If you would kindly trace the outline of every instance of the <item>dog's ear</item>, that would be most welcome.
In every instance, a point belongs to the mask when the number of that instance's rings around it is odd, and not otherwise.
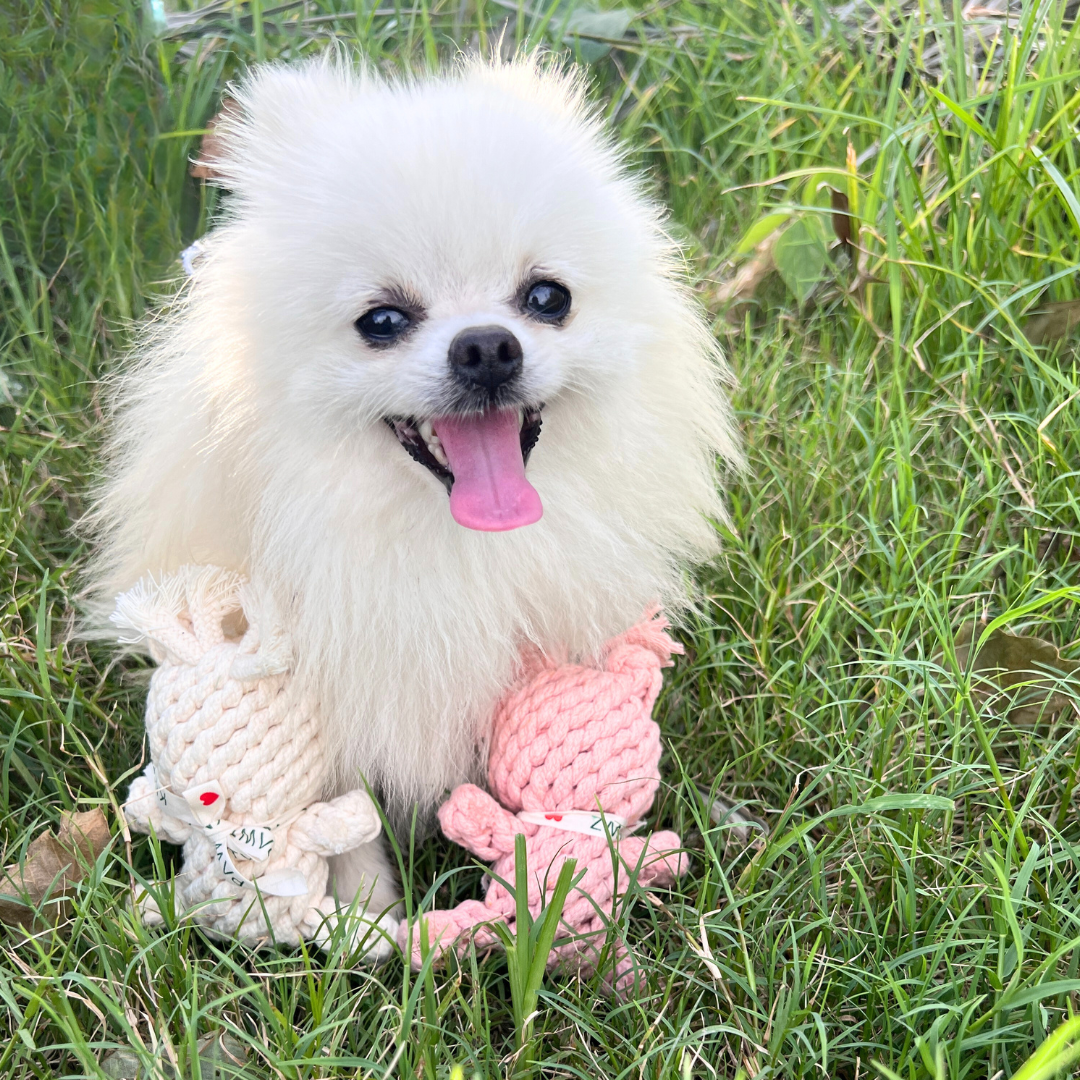
[[[192,172],[205,182],[231,190],[244,200],[291,199],[295,194],[295,171],[297,164],[319,160],[335,142],[334,133],[323,131],[322,139],[312,137],[321,120],[332,126],[334,117],[351,104],[363,79],[332,55],[294,66],[276,64],[256,66],[228,91],[217,114],[210,121]]]
[[[226,95],[222,100],[220,108],[207,124],[207,130],[202,138],[198,157],[191,162],[190,173],[195,178],[220,183],[224,180],[225,174],[220,167],[224,149],[222,137],[218,130],[223,121],[238,119],[240,115],[240,106],[233,97]]]

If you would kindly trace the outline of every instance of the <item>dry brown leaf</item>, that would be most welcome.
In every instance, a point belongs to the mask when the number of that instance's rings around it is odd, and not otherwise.
[[[1035,345],[1046,344],[1063,338],[1080,323],[1080,299],[1045,304],[1028,318],[1024,327],[1024,332],[1030,342]]]
[[[57,922],[65,910],[61,898],[85,876],[85,865],[94,861],[111,840],[108,825],[101,809],[77,813],[63,812],[57,833],[45,832],[30,842],[24,862],[7,866],[0,880],[0,922],[34,929],[35,913],[28,903],[36,908],[51,897],[61,901],[49,907],[49,915]]]
[[[869,272],[869,252],[857,245],[858,226],[850,210],[850,202],[847,194],[830,187],[831,219],[834,233],[851,260],[855,270],[855,277],[846,289],[872,324],[866,309],[866,290],[869,285],[885,284],[884,280]],[[852,176],[856,175],[858,160],[853,145],[849,142],[847,147],[846,164],[848,171]]]
[[[223,155],[222,139],[215,131],[222,120],[236,115],[240,111],[237,103],[232,97],[224,97],[219,112],[206,124],[208,131],[202,138],[197,160],[193,162],[190,168],[190,175],[198,179],[209,180],[221,180],[224,174],[215,166],[215,162],[220,160]]]
[[[1062,691],[1062,682],[1067,679],[1079,693],[1080,683],[1074,681],[1080,662],[1062,658],[1057,647],[1050,642],[1034,636],[1013,635],[997,628],[982,645],[971,668],[977,677],[973,691],[979,698],[1006,698],[1005,711],[1016,723],[1029,724],[1049,718],[1069,705],[1074,696]],[[961,668],[967,667],[973,639],[982,634],[982,626],[970,621],[956,635],[956,659]]]
[[[757,289],[768,275],[775,269],[774,248],[784,229],[777,229],[757,245],[751,258],[739,268],[734,277],[720,286],[714,296],[715,305],[723,312],[725,320],[733,325],[740,325]]]
[[[734,855],[751,846],[756,850],[761,847],[769,832],[767,824],[734,801],[724,796],[712,797],[709,791],[699,787],[710,819],[715,825],[723,827],[723,838],[725,854]]]
[[[852,245],[852,221],[848,196],[843,192],[830,188],[830,199],[832,210],[831,220],[834,233],[843,248],[850,249]]]
[[[1039,562],[1044,562],[1060,554],[1069,562],[1080,562],[1080,544],[1072,535],[1058,531],[1050,531],[1042,534],[1037,546],[1037,558]]]

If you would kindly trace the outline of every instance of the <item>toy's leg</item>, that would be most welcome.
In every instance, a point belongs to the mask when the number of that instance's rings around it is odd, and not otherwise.
[[[448,910],[436,910],[425,913],[422,918],[429,946],[437,957],[455,945],[466,946],[470,940],[474,941],[479,949],[488,948],[497,942],[498,938],[490,929],[480,926],[501,918],[498,914],[480,901],[466,900],[456,908]],[[419,970],[423,962],[421,943],[421,926],[415,925],[410,929],[403,921],[398,932],[398,945],[409,956],[413,970]]]
[[[358,920],[353,936],[358,941],[367,936],[369,945],[363,959],[379,963],[389,958],[394,950],[390,943],[396,938],[401,914],[400,905],[401,891],[389,859],[385,841],[380,838],[330,859],[330,895],[335,896],[341,909],[346,909],[359,896],[354,917]],[[382,932],[389,936],[389,942]]]
[[[604,974],[606,979],[611,975],[612,990],[615,995],[624,999],[642,990],[640,974],[624,943],[620,941],[615,945],[614,972]]]
[[[581,929],[577,938],[554,945],[550,965],[578,972],[586,976],[601,970],[604,990],[617,997],[625,998],[642,988],[640,974],[621,935],[612,938],[607,955],[601,968],[601,961],[609,933],[618,935],[618,929],[608,927],[603,920],[597,918]]]
[[[143,892],[138,895],[136,902],[136,910],[142,924],[147,927],[158,927],[164,925],[165,920],[157,902],[149,893]]]
[[[670,885],[687,872],[690,858],[681,849],[681,841],[675,832],[663,831],[646,838],[633,836],[619,842],[619,854],[631,871],[636,871],[638,884],[644,888],[653,885],[663,886]]]
[[[347,947],[351,950],[362,947],[361,961],[377,964],[387,961],[396,951],[396,939],[401,921],[390,913],[370,917],[362,910],[354,913],[338,912],[332,898],[328,897],[324,900],[325,907],[334,909],[325,913],[311,934],[312,939],[321,948],[326,949],[329,945],[334,928],[343,921],[347,924]]]
[[[488,930],[480,929],[480,924],[499,918],[499,914],[477,900],[465,900],[456,907],[445,910],[435,910],[422,915],[423,927],[428,937],[428,943],[436,957],[441,957],[446,950],[456,945],[462,947],[475,940],[477,948],[486,948],[498,941],[496,935]],[[423,963],[422,950],[420,946],[420,926],[414,926],[410,933],[408,926],[403,922],[397,934],[397,944],[406,955],[411,945],[410,961],[414,971],[419,971]]]

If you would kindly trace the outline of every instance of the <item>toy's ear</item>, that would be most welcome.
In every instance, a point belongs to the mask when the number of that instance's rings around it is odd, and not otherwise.
[[[222,127],[241,119],[241,109],[236,99],[229,95],[224,95],[220,108],[207,124],[207,130],[202,138],[198,155],[192,162],[190,169],[191,177],[214,182],[222,186],[227,186],[226,175],[222,170],[221,164],[224,159],[226,140],[222,132]]]
[[[278,674],[284,674],[293,670],[295,660],[293,643],[286,627],[286,621],[269,590],[247,580],[240,588],[241,604],[247,627],[229,671],[230,677],[242,681],[259,679]]]
[[[134,632],[134,636],[120,637],[120,642],[127,644],[148,643],[152,657],[160,663],[167,659],[175,663],[195,665],[206,651],[224,640],[223,620],[240,607],[239,593],[243,578],[238,574],[216,566],[187,565],[158,579],[148,575],[118,597],[111,621],[121,630]]]
[[[550,660],[540,648],[530,642],[522,647],[519,656],[519,663],[517,680],[522,683],[527,682],[540,673],[553,665]]]
[[[564,646],[550,652],[546,652],[534,643],[528,642],[521,647],[515,681],[518,686],[528,682],[543,672],[553,670],[566,665],[570,662],[568,653]]]
[[[671,638],[667,632],[670,626],[657,607],[648,610],[640,622],[606,644],[604,648],[604,667],[610,671],[620,670],[627,661],[627,649],[639,648],[653,652],[659,660],[662,667],[672,666],[672,654],[680,654],[684,652],[683,646]]]

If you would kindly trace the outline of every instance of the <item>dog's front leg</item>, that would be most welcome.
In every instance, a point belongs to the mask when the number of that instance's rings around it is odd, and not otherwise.
[[[369,933],[368,929],[373,923],[376,928],[367,938],[368,946],[364,959],[380,963],[393,953],[397,929],[401,916],[401,889],[391,861],[385,836],[330,859],[331,878],[328,891],[335,896],[340,910],[347,910],[356,899],[356,913],[363,921],[357,932],[357,939]]]

